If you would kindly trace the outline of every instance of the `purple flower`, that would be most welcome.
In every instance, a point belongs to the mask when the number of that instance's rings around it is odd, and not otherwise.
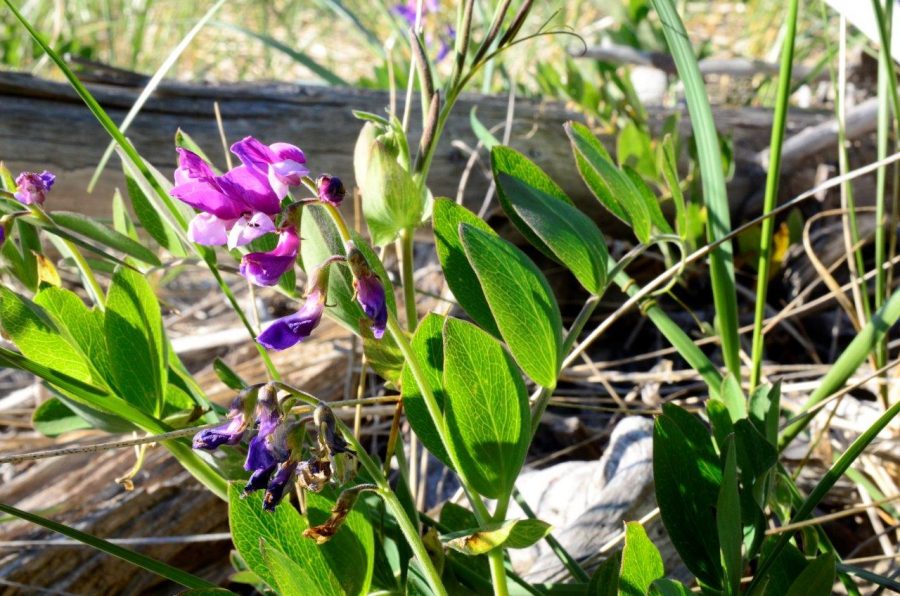
[[[324,310],[325,302],[325,295],[318,287],[314,287],[307,296],[303,306],[295,313],[277,320],[257,336],[257,341],[266,348],[274,350],[284,350],[309,337],[314,328],[319,324]]]
[[[342,181],[337,176],[321,175],[316,180],[318,195],[319,200],[334,206],[339,206],[345,197],[346,192]]]
[[[278,243],[272,251],[249,253],[243,256],[240,265],[240,273],[254,284],[264,286],[271,286],[277,284],[280,277],[294,265],[299,249],[300,239],[294,227],[290,226],[281,230]]]
[[[201,212],[190,222],[188,236],[191,241],[205,245],[219,245],[227,243],[230,249],[245,244],[276,229],[272,217],[280,212],[280,201],[266,180],[245,166],[239,166],[220,176],[216,176],[210,165],[196,154],[183,148],[178,148],[179,166],[174,173],[175,185],[170,194]]]
[[[280,201],[288,194],[289,187],[301,185],[303,177],[310,173],[305,165],[306,161],[305,156],[301,150],[293,145],[285,143],[277,143],[267,146],[249,135],[242,140],[232,145],[231,151],[240,158],[243,164],[257,175],[267,180]]]
[[[244,469],[253,472],[244,490],[245,495],[266,485],[277,464],[287,459],[290,453],[285,442],[285,432],[275,390],[268,386],[261,390],[260,398],[256,408],[259,427],[258,433],[250,442]]]
[[[285,489],[288,483],[293,477],[299,462],[290,460],[279,465],[276,472],[271,477],[268,483],[264,497],[263,504],[264,511],[274,511],[276,507],[283,497]]]
[[[414,27],[416,18],[417,0],[407,0],[406,4],[398,4],[394,6],[393,11],[407,22],[409,27]],[[423,18],[429,12],[435,12],[439,10],[439,0],[424,0],[422,14]]]
[[[228,422],[220,426],[198,432],[193,439],[193,449],[214,450],[222,445],[235,445],[240,442],[248,425],[248,421],[244,412],[244,399],[239,395],[232,403],[228,413]]]
[[[56,176],[50,172],[45,170],[39,174],[32,172],[21,172],[15,181],[17,186],[14,195],[17,200],[26,205],[30,205],[34,204],[41,205],[45,202],[46,197],[55,182]]]
[[[363,254],[352,242],[347,242],[347,260],[353,276],[353,285],[357,299],[366,315],[372,322],[372,331],[375,338],[380,339],[384,333],[388,316],[385,289],[379,277],[369,266]]]
[[[6,237],[5,225],[0,225],[0,246],[2,246],[5,241]]]

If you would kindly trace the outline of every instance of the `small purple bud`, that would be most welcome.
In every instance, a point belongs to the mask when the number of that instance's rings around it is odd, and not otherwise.
[[[240,265],[240,273],[254,284],[262,286],[272,286],[278,283],[281,276],[294,266],[300,245],[300,239],[294,226],[281,230],[278,244],[272,251],[249,253],[243,256]]]
[[[43,205],[47,195],[51,189],[55,181],[55,175],[50,172],[45,170],[39,174],[32,172],[21,172],[15,181],[17,186],[14,196],[17,200],[26,205],[33,205],[31,204]]]
[[[248,419],[244,410],[246,403],[242,393],[234,399],[229,409],[228,420],[225,424],[209,429],[202,430],[195,435],[193,441],[193,449],[213,450],[222,445],[235,445],[240,442],[248,425]]]
[[[325,295],[317,286],[307,296],[306,301],[297,313],[277,320],[268,327],[257,337],[257,341],[266,348],[273,350],[284,350],[309,337],[312,332],[319,323],[324,312],[325,300]]]
[[[274,511],[275,508],[282,499],[284,495],[285,488],[294,475],[298,462],[294,461],[289,461],[280,465],[275,473],[271,478],[268,484],[263,503],[263,508],[267,511]]]
[[[367,317],[372,320],[372,331],[375,338],[379,339],[383,336],[386,326],[388,316],[385,289],[379,277],[369,266],[364,256],[355,246],[352,242],[347,242],[348,253],[347,260],[354,278],[353,285],[357,299]]]
[[[316,182],[319,200],[334,206],[339,206],[343,200],[346,194],[345,188],[339,177],[327,175],[322,175],[317,178]]]

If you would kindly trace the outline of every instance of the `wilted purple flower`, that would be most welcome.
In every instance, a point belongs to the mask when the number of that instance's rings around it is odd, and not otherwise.
[[[321,175],[316,180],[318,195],[319,200],[334,206],[339,206],[345,197],[346,191],[342,182],[339,177],[327,175]]]
[[[33,205],[31,204],[43,205],[47,195],[55,182],[56,176],[50,172],[45,170],[39,174],[32,172],[23,172],[19,174],[15,181],[17,186],[14,195],[17,200],[26,205]]]
[[[271,477],[268,483],[264,497],[263,504],[263,508],[267,511],[274,511],[276,507],[283,497],[285,489],[288,483],[293,477],[299,462],[292,460],[288,460],[278,466],[277,470]]]
[[[319,324],[325,307],[325,293],[316,285],[308,294],[302,307],[295,313],[277,320],[257,336],[257,341],[266,348],[274,350],[284,350],[309,337],[314,328]]]
[[[174,174],[176,186],[171,190],[170,194],[201,212],[190,222],[188,236],[191,241],[205,245],[219,245],[227,243],[230,249],[245,244],[276,229],[272,217],[280,212],[280,201],[264,177],[260,177],[246,166],[239,166],[220,176],[216,176],[210,165],[196,154],[183,148],[178,148],[179,165]]]
[[[244,490],[245,495],[267,485],[269,478],[278,464],[289,457],[289,450],[286,445],[284,427],[275,389],[270,386],[265,386],[260,392],[260,398],[256,408],[259,427],[257,435],[250,441],[246,460],[244,466],[245,470],[253,472]]]
[[[357,299],[367,317],[372,320],[372,331],[375,338],[380,339],[384,333],[388,316],[385,289],[378,275],[370,268],[363,255],[352,242],[347,242],[348,253],[347,261],[350,266],[353,277],[353,285]]]
[[[272,251],[249,253],[243,256],[240,265],[240,273],[254,284],[264,286],[271,286],[277,284],[280,277],[294,265],[299,250],[300,240],[296,230],[292,225],[281,230],[278,243]]]
[[[193,439],[193,449],[213,450],[222,445],[235,445],[240,442],[249,424],[245,410],[245,400],[241,394],[232,401],[227,417],[229,421],[220,426],[198,432]]]
[[[309,173],[306,163],[305,155],[298,147],[285,143],[276,143],[267,146],[255,138],[249,136],[231,146],[231,151],[240,158],[243,164],[260,176],[267,179],[272,189],[280,200],[287,195],[290,186],[299,186],[302,182],[302,178]]]

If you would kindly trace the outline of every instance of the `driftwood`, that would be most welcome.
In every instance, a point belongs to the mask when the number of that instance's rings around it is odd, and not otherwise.
[[[213,113],[213,102],[219,102],[228,139],[235,140],[251,134],[266,141],[287,140],[305,149],[313,172],[330,172],[353,183],[352,154],[360,123],[350,112],[358,109],[382,114],[389,101],[387,92],[283,84],[210,86],[168,83],[162,84],[126,133],[141,153],[160,170],[168,174],[174,167],[173,137],[179,126],[190,134],[213,156],[221,156],[221,144]],[[13,171],[49,168],[59,174],[52,207],[101,216],[109,215],[113,189],[125,187],[115,157],[91,196],[85,192],[87,185],[109,139],[104,131],[67,84],[49,81],[22,74],[0,72],[0,157]],[[539,163],[577,203],[601,221],[609,219],[578,177],[563,128],[564,121],[583,118],[560,103],[519,99],[517,103],[510,144]],[[763,186],[764,172],[757,162],[757,153],[767,147],[772,114],[763,108],[717,109],[715,115],[718,129],[732,138],[736,153],[737,170],[729,191],[734,212],[746,211],[745,201]],[[472,148],[477,142],[469,123],[469,111],[477,106],[479,119],[490,127],[506,120],[507,98],[467,95],[462,97],[448,122],[432,168],[430,184],[435,195],[455,197],[468,157],[452,144],[455,139]],[[115,121],[121,121],[141,90],[139,86],[91,84],[89,88]],[[465,203],[477,210],[490,183],[481,168],[470,177],[464,197]],[[788,133],[794,133],[828,118],[826,113],[793,110]],[[651,109],[651,120],[658,126],[669,112],[662,109]],[[413,107],[411,139],[419,136],[419,117]],[[689,132],[688,118],[681,119],[685,135]]]

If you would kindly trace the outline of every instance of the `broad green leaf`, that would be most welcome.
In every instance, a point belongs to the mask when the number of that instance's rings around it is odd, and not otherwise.
[[[303,239],[300,250],[303,268],[309,277],[313,276],[320,265],[333,255],[345,255],[344,246],[337,229],[324,207],[317,205],[304,206],[301,219],[300,234]],[[353,332],[358,333],[360,318],[365,315],[353,298],[352,278],[348,268],[338,265],[330,265],[328,269],[328,304],[332,306],[325,312]]]
[[[63,333],[48,314],[38,305],[4,287],[0,287],[0,323],[6,336],[10,338],[22,354],[32,361],[68,376],[85,382],[102,385],[103,381],[95,377],[84,355]]]
[[[92,378],[95,383],[104,386],[113,386],[113,380],[109,355],[104,334],[104,313],[98,309],[89,307],[73,292],[60,288],[46,288],[35,296],[35,303],[41,306],[53,319],[57,327],[65,331],[83,355],[89,366],[96,372],[92,373]]]
[[[500,337],[495,321],[476,274],[468,261],[459,234],[459,225],[464,222],[490,234],[494,234],[493,230],[482,220],[466,208],[446,198],[435,200],[433,220],[433,229],[437,254],[447,283],[455,298],[470,317],[481,327],[495,336]]]
[[[109,354],[111,372],[118,395],[152,416],[161,414],[165,396],[164,391],[167,381],[167,370],[166,345],[160,308],[150,283],[140,274],[128,268],[119,267],[114,275],[108,292],[104,328]]]
[[[453,532],[460,531],[469,528],[478,527],[477,519],[472,511],[449,501],[442,504],[439,519],[441,525]]]
[[[621,568],[619,579],[619,593],[628,596],[644,596],[648,591],[653,581],[664,576],[664,568],[662,558],[658,550],[647,535],[642,525],[637,522],[626,522],[625,546],[623,550]]]
[[[655,581],[651,585],[649,592],[650,596],[690,596],[694,593],[679,581],[666,579],[662,578]]]
[[[649,240],[651,229],[651,218],[643,199],[631,181],[613,162],[605,148],[586,126],[574,122],[568,122],[565,128],[572,144],[578,169],[587,186],[601,203],[614,215],[631,226],[639,241],[646,244]]]
[[[501,174],[516,180],[540,194],[543,199],[554,199],[574,207],[571,200],[559,186],[536,164],[520,153],[506,146],[497,146],[491,152],[492,173],[497,187],[497,196],[507,215],[529,242],[550,258],[558,259],[554,252],[545,242],[518,213],[513,207],[515,195],[509,194],[505,179],[501,179]],[[551,200],[550,205],[556,205]]]
[[[439,408],[443,411],[446,403],[442,374],[444,367],[443,334],[444,317],[430,312],[417,326],[411,345]],[[421,393],[409,366],[404,366],[401,379],[401,392],[405,411],[408,422],[426,448],[446,465],[452,468],[452,464],[425,404]]]
[[[750,397],[748,414],[751,421],[759,432],[763,434],[772,446],[777,446],[778,425],[780,413],[780,395],[781,385],[779,381],[772,385],[762,385],[756,388]]]
[[[39,236],[35,227],[19,218],[17,219],[15,227],[19,237],[21,253],[20,252],[21,271],[22,275],[20,279],[29,289],[36,290],[40,284],[39,265],[39,255],[43,254]]]
[[[376,140],[369,145],[368,150],[370,152],[364,178],[357,176],[361,186],[363,211],[374,245],[384,245],[393,241],[401,230],[408,228],[415,228],[421,220],[424,204],[422,197],[411,175],[397,161],[394,155],[380,142]]]
[[[834,555],[830,553],[826,553],[811,561],[791,585],[785,596],[827,596],[833,593],[832,591],[835,579],[835,571],[836,561]]]
[[[734,424],[728,411],[723,401],[716,397],[712,397],[707,400],[706,406],[707,414],[710,423],[717,448],[722,453],[726,452],[728,439],[734,434]]]
[[[301,534],[310,526],[292,505],[284,502],[271,513],[263,510],[261,490],[241,499],[241,488],[236,482],[229,486],[229,518],[234,545],[249,568],[271,587],[278,588],[279,584],[260,548],[260,539],[264,539],[267,548],[276,549],[297,565],[291,569],[303,574],[300,579],[305,588],[304,593],[345,594],[366,593],[371,579],[374,544],[371,527],[363,514],[357,510],[352,511],[343,525],[331,541],[321,546]],[[320,523],[326,518],[333,502],[320,495],[308,492],[307,497],[312,523]]]
[[[616,146],[616,152],[618,161],[621,166],[629,166],[642,176],[653,178],[657,175],[655,159],[649,134],[641,130],[634,121],[629,121],[618,134]]]
[[[315,585],[318,589],[318,593],[324,595],[332,594],[338,596],[344,594],[337,584],[337,580],[333,575],[328,578],[331,580],[327,586],[321,584],[316,577],[313,570],[308,569],[310,562],[296,562],[273,546],[267,545],[266,539],[261,537],[259,547],[260,551],[268,569],[271,573],[275,583],[272,587],[277,589],[279,594],[285,595],[294,594],[300,595],[306,593]]]
[[[654,424],[653,465],[657,500],[663,522],[676,549],[687,567],[703,582],[714,587],[721,585],[721,566],[716,523],[710,512],[716,507],[722,475],[721,468],[708,431],[697,418],[677,406],[666,405]],[[697,540],[697,536],[703,536],[704,540]]]
[[[524,383],[516,366],[500,344],[490,335],[472,324],[455,319],[447,319],[444,328],[444,359],[443,382],[445,389],[445,419],[450,443],[447,447],[455,453],[460,469],[478,493],[490,498],[497,498],[510,492],[525,458],[530,440],[530,413]]]
[[[592,576],[588,586],[587,593],[588,596],[618,596],[619,592],[619,576],[621,565],[622,551],[616,551],[599,566]]]
[[[5,504],[0,504],[0,511],[53,531],[105,553],[114,556],[134,565],[185,587],[195,589],[204,589],[217,587],[203,579],[134,551],[122,547],[76,529],[31,513],[20,510]]]
[[[588,292],[599,295],[606,286],[607,264],[609,257],[604,238],[593,221],[576,208],[563,201],[558,200],[504,173],[500,173],[496,179],[498,188],[502,188],[507,202],[519,220],[540,239],[556,259],[569,269]]]
[[[67,432],[91,428],[91,425],[57,398],[51,398],[36,408],[32,416],[32,424],[35,430],[48,437],[55,437]]]
[[[361,326],[360,330],[363,346],[363,352],[365,356],[367,365],[381,377],[391,383],[396,384],[400,381],[405,361],[402,353],[391,335],[386,333],[380,340],[375,338],[370,328]]]
[[[716,518],[725,581],[726,593],[736,595],[740,593],[740,581],[743,569],[742,554],[741,550],[743,539],[741,509],[737,471],[737,458],[735,442],[732,437],[727,444],[722,480],[717,503]]]
[[[623,166],[622,170],[637,192],[638,197],[643,201],[652,224],[661,232],[671,234],[672,230],[661,209],[658,198],[643,179],[639,173],[627,166]]]
[[[127,193],[137,219],[150,236],[175,257],[185,257],[187,253],[178,235],[164,219],[160,214],[154,204],[150,201],[142,188],[133,177],[126,172],[125,176]]]
[[[776,560],[770,566],[765,575],[754,590],[750,594],[750,596],[782,596],[787,593],[791,586],[807,566],[806,559],[797,547],[789,543],[778,555]],[[768,558],[777,540],[777,535],[766,538],[762,548],[762,559],[764,560]]]
[[[95,241],[106,247],[117,250],[142,262],[154,266],[160,266],[161,264],[157,256],[143,245],[127,236],[105,226],[91,218],[79,213],[60,211],[54,211],[52,215],[53,222],[58,226],[76,233],[84,237]]]
[[[487,301],[502,336],[519,366],[537,383],[548,388],[555,387],[561,359],[562,325],[559,308],[544,276],[528,257],[509,242],[470,225],[462,223],[459,232],[466,255],[477,276]]]
[[[735,438],[737,450],[737,460],[745,482],[749,483],[753,482],[771,469],[777,463],[777,452],[774,446],[770,443],[760,434],[748,419],[740,419],[735,424]]]
[[[531,519],[520,519],[490,524],[484,527],[463,530],[444,535],[440,538],[447,546],[467,555],[477,555],[486,553],[498,547],[518,549],[527,548],[533,545],[545,537],[552,528],[550,524],[539,520]]]

